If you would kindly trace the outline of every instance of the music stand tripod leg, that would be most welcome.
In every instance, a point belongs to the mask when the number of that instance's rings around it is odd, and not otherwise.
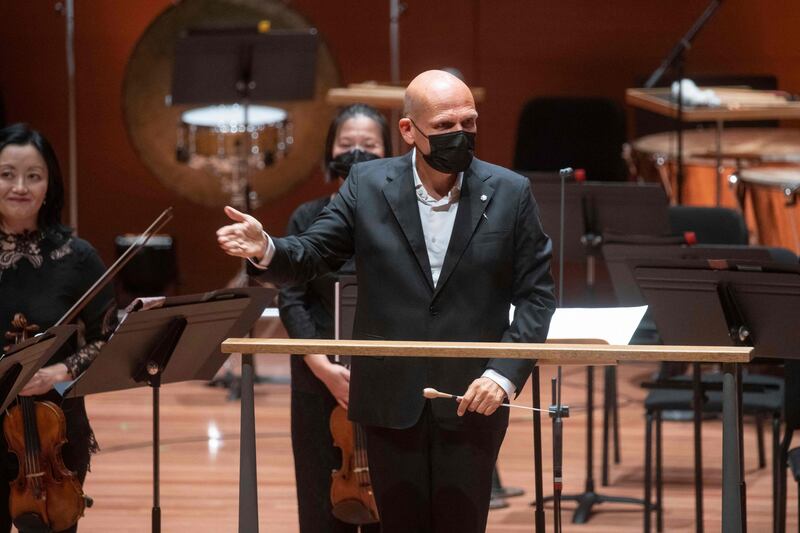
[[[152,402],[153,414],[152,418],[153,450],[153,506],[151,512],[151,533],[161,533],[160,482],[160,395],[161,377],[176,347],[187,324],[187,320],[183,317],[175,317],[169,322],[161,339],[145,359],[134,374],[134,380],[141,382],[146,381],[152,390]]]

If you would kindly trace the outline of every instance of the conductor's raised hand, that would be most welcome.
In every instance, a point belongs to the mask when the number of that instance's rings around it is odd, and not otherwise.
[[[223,211],[234,223],[221,227],[217,232],[217,240],[223,251],[229,255],[244,258],[262,258],[266,253],[268,243],[261,224],[256,218],[237,210],[227,205]]]
[[[458,416],[463,416],[467,411],[474,412],[488,416],[494,413],[504,401],[506,394],[503,388],[493,380],[487,377],[482,377],[473,381],[465,393],[460,399],[457,412]]]

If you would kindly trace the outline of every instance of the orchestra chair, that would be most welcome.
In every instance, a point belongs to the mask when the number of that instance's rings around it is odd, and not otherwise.
[[[790,471],[791,471],[795,481],[798,485],[798,505],[797,507],[798,517],[800,517],[800,447],[791,450],[788,454],[788,464]]]
[[[651,389],[645,400],[645,501],[651,502],[652,479],[652,448],[653,426],[655,424],[655,482],[656,500],[652,508],[656,513],[656,530],[663,531],[662,425],[664,411],[692,411],[692,390],[668,389]],[[697,244],[747,245],[749,236],[743,216],[735,210],[718,207],[670,206],[669,213],[671,231],[676,234],[694,232]],[[763,434],[763,421],[768,418],[772,420],[773,496],[773,513],[777,510],[779,493],[776,486],[779,475],[780,428],[783,406],[783,379],[775,377],[750,374],[744,374],[742,384],[763,386],[762,392],[744,392],[742,407],[743,414],[753,416],[755,420],[759,468],[764,468],[766,464]],[[712,390],[704,393],[705,403],[702,411],[712,416],[721,414],[721,405],[718,391]],[[660,374],[679,382],[692,380],[689,376],[682,375],[686,369],[686,365],[663,364]],[[780,248],[770,248],[769,252],[774,261],[790,264],[797,264],[797,258],[791,251]],[[715,384],[721,379],[718,373],[706,373],[700,378],[703,385]],[[645,531],[650,531],[650,513],[645,510]],[[695,479],[702,479],[702,472],[695,471]],[[702,525],[698,525],[698,530],[702,530]]]
[[[668,214],[672,233],[681,235],[690,232],[694,232],[697,244],[747,245],[749,236],[744,218],[740,212],[732,209],[721,207],[675,206],[670,206]]]
[[[118,274],[116,282],[116,292],[119,305],[123,308],[136,298],[158,296],[167,296],[176,294],[179,279],[175,243],[173,238],[168,235],[154,235]],[[136,241],[138,235],[118,235],[115,239],[115,245],[117,256],[121,255],[128,247]]]
[[[624,181],[628,179],[627,167],[622,157],[622,148],[627,139],[625,114],[620,105],[609,99],[597,98],[538,97],[527,102],[520,113],[513,164],[514,170],[553,172],[568,167],[583,169],[587,180],[598,181]]]
[[[650,505],[650,510],[656,510],[656,531],[663,532],[663,451],[662,413],[667,410],[691,411],[693,394],[692,389],[656,389],[650,390],[645,399],[645,474],[644,478],[645,490],[644,500],[652,503],[652,489],[655,485],[655,503]],[[756,427],[756,434],[759,469],[766,466],[765,449],[763,434],[763,419],[771,419],[772,429],[773,489],[779,476],[780,434],[783,403],[783,380],[777,377],[751,374],[743,374],[743,385],[760,385],[764,389],[759,392],[744,392],[742,398],[742,415],[754,417]],[[709,390],[704,393],[703,413],[716,417],[722,413],[721,390]],[[721,373],[707,373],[702,376],[703,386],[721,385]],[[692,381],[690,376],[671,377],[671,382],[688,384]],[[653,436],[655,432],[655,482],[653,485]],[[645,524],[645,532],[650,532],[650,513],[646,511]],[[702,472],[694,471],[695,479],[702,479]],[[773,491],[773,508],[777,507],[775,501],[776,491]]]
[[[800,429],[800,404],[797,400],[800,396],[800,359],[786,359],[784,364],[785,378],[784,414],[785,428],[785,433],[781,443],[778,461],[779,469],[779,478],[776,485],[778,508],[776,512],[776,524],[775,533],[786,533],[787,484],[787,466],[798,485],[798,530],[800,530],[800,448],[795,448],[790,450],[793,436],[795,431]]]

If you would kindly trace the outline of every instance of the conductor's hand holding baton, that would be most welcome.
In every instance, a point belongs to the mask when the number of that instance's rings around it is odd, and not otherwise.
[[[493,414],[503,403],[506,397],[506,393],[502,387],[490,378],[486,377],[482,377],[473,381],[463,396],[460,397],[457,412],[458,416],[463,416],[467,411],[474,412],[488,416]]]
[[[241,212],[227,205],[224,209],[225,213],[234,223],[220,228],[217,232],[217,240],[223,251],[229,255],[249,259],[260,260],[266,255],[269,242],[261,223],[252,216]]]

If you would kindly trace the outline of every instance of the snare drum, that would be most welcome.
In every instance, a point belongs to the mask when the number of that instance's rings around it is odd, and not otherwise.
[[[245,129],[244,106],[236,104],[211,106],[189,110],[182,114],[178,132],[176,155],[178,161],[186,163],[193,168],[206,169],[218,174],[231,174],[241,157],[245,156],[249,167],[253,169],[261,169],[272,164],[278,158],[287,155],[293,142],[291,124],[285,111],[279,108],[256,105],[249,105],[247,125]],[[250,148],[247,154],[248,141]]]
[[[746,202],[751,204],[759,243],[763,245],[784,247],[791,250],[796,254],[800,254],[800,207],[797,203],[797,197],[800,192],[800,166],[791,167],[757,167],[743,170],[737,173],[738,186],[742,188],[742,195]]]

